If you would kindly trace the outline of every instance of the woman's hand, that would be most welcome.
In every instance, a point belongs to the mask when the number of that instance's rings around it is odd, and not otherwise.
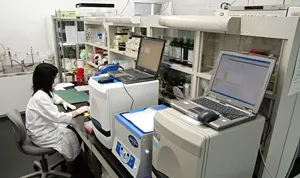
[[[65,110],[67,110],[69,108],[73,110],[77,109],[75,108],[77,107],[65,101],[63,102],[62,103],[62,104]]]
[[[72,116],[75,117],[78,115],[79,115],[85,112],[90,112],[90,107],[88,106],[83,106],[78,109],[74,111],[72,111]]]

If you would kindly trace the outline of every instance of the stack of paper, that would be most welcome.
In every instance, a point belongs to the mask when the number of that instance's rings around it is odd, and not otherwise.
[[[154,117],[157,111],[149,108],[145,110],[140,112],[132,113],[123,114],[124,117],[130,121],[137,127],[141,130],[146,133],[148,132],[152,132],[154,128]]]
[[[89,86],[88,85],[82,85],[84,86],[79,86],[73,87],[78,91],[88,91],[89,90]]]
[[[66,87],[70,87],[75,85],[71,83],[60,83],[58,84],[54,87],[55,92],[56,91],[63,90],[65,90]]]

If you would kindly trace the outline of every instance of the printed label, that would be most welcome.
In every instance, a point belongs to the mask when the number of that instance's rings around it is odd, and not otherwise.
[[[175,50],[175,55],[174,53],[175,56],[173,57],[180,59],[182,58],[181,54],[182,56],[182,51],[180,47],[176,47]]]
[[[194,50],[189,50],[188,53],[188,63],[193,64],[194,60]]]
[[[170,55],[169,53],[170,57],[176,57],[176,47],[172,47],[174,46],[170,47],[170,52],[169,50]]]
[[[117,142],[116,151],[120,157],[121,161],[125,164],[127,164],[132,170],[134,167],[135,159],[126,148],[122,145],[121,144],[120,142]]]
[[[154,138],[156,138],[159,142],[160,140],[160,135],[157,131],[155,128],[153,134],[154,132],[153,136],[154,134]]]
[[[170,48],[171,47],[166,45],[164,51],[164,55],[166,56],[170,56],[169,52]]]
[[[138,148],[138,143],[136,139],[131,135],[128,136],[129,141],[132,145],[133,146],[136,148]]]

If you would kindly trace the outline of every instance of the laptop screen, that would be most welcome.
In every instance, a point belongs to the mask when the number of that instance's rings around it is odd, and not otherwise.
[[[156,75],[158,74],[158,72],[162,57],[165,44],[165,40],[161,39],[157,39],[153,38],[143,37],[141,40],[139,50],[139,52],[137,60],[136,68],[142,70],[151,74]]]
[[[233,53],[229,54],[225,52],[226,53],[221,53],[221,57],[219,63],[219,65],[215,72],[214,80],[211,86],[211,91],[228,98],[228,100],[233,99],[237,101],[254,107],[257,103],[261,102],[259,97],[262,95],[263,88],[268,80],[270,73],[270,69],[271,63],[267,60],[260,60],[260,58],[256,56],[238,54]]]

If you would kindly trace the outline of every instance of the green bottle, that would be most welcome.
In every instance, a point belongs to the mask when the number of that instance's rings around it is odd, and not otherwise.
[[[183,38],[179,38],[177,45],[175,49],[175,57],[174,55],[175,59],[175,62],[178,63],[182,63],[182,51],[184,43],[183,42]]]
[[[172,58],[176,57],[175,56],[175,54],[177,43],[178,45],[177,38],[175,37],[173,37],[173,39],[171,43],[170,44],[170,52],[169,56]]]
[[[183,63],[181,64],[186,65],[188,64],[188,52],[190,45],[190,39],[187,39],[184,44],[183,46],[182,53],[183,59]]]
[[[188,48],[188,66],[191,67],[193,66],[194,60],[194,55],[195,57],[194,50],[194,40],[192,40]]]

